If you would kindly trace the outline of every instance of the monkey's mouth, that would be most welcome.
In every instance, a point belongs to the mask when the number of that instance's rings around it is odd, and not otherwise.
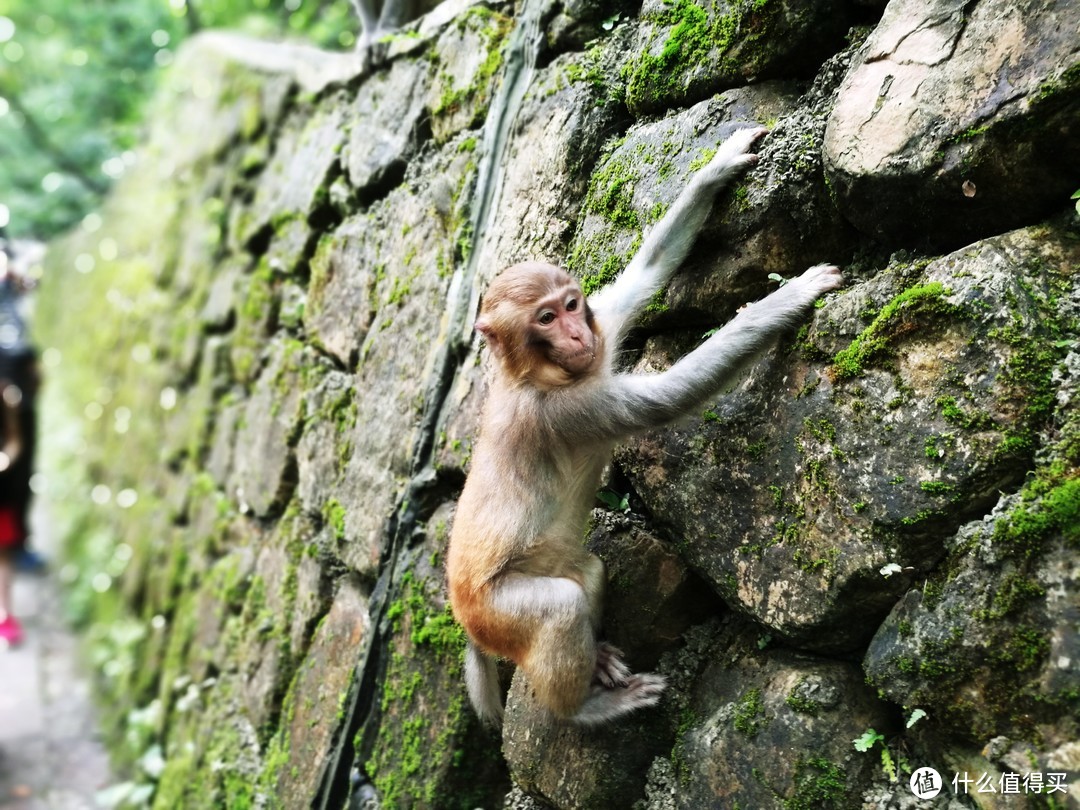
[[[587,371],[591,368],[595,361],[596,357],[596,353],[595,349],[581,349],[581,350],[565,356],[560,364],[566,371],[577,374]]]

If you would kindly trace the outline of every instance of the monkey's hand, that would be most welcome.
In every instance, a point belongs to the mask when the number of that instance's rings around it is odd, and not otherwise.
[[[792,280],[768,297],[788,299],[796,306],[808,305],[824,294],[840,287],[843,283],[843,278],[839,269],[832,265],[817,265],[806,270],[803,274]]]
[[[608,689],[626,686],[628,680],[631,676],[631,672],[622,660],[623,653],[617,648],[606,642],[599,642],[597,648],[597,659],[593,679],[593,683],[598,683]]]
[[[722,186],[735,176],[758,163],[758,156],[749,150],[769,132],[765,127],[750,126],[736,130],[721,144],[713,158],[707,166],[701,170],[695,178],[710,186]]]

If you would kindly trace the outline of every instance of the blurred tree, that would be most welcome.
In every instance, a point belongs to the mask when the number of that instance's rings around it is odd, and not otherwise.
[[[153,90],[159,71],[172,63],[173,51],[185,37],[202,28],[235,28],[260,37],[295,36],[324,47],[347,48],[353,45],[358,22],[354,20],[349,0],[43,0],[0,0],[0,206],[10,210],[10,235],[47,238],[70,227],[97,206],[112,182],[134,163],[132,150],[140,135],[144,101]]]

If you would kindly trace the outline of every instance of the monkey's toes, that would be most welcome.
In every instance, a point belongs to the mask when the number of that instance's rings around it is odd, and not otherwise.
[[[628,694],[637,706],[649,706],[654,705],[658,702],[663,691],[666,686],[666,680],[663,676],[653,673],[631,675],[626,687]]]
[[[600,642],[597,647],[597,658],[594,673],[594,682],[598,682],[608,689],[625,686],[630,675],[630,671],[621,659],[623,653],[617,648],[606,642]]]

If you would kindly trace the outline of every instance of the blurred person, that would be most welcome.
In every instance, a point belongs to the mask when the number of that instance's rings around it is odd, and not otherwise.
[[[35,438],[34,399],[37,386],[36,357],[17,303],[25,287],[22,278],[11,269],[9,247],[6,241],[0,254],[0,645],[13,646],[23,640],[21,627],[13,612],[12,595],[15,567],[18,556],[25,551],[28,534],[28,515],[31,493],[30,486]]]
[[[13,474],[22,454],[21,439],[21,427],[19,418],[20,392],[7,376],[6,362],[0,355],[0,645],[13,646],[21,642],[22,638],[21,626],[13,613],[12,597],[16,555],[25,545],[26,535],[24,523],[17,501],[14,497],[16,488]]]

